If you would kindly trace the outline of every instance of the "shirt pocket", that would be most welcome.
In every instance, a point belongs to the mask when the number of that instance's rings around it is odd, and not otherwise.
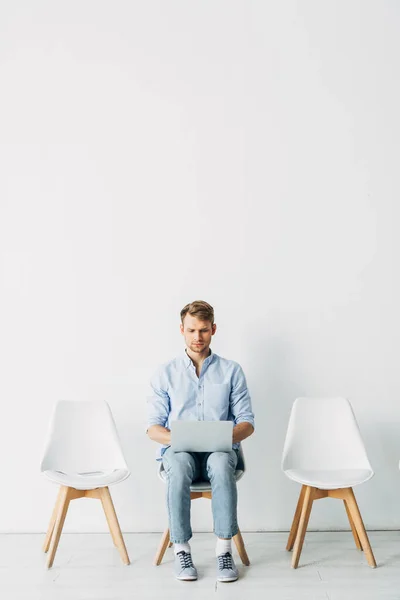
[[[213,420],[226,420],[228,419],[230,403],[229,404],[231,387],[230,384],[209,384],[205,386],[205,412],[211,416]]]

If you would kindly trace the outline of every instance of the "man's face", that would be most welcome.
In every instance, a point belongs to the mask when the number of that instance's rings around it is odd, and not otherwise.
[[[216,324],[212,325],[210,321],[202,321],[191,315],[187,314],[184,319],[184,323],[180,325],[181,332],[185,339],[186,346],[193,352],[198,353],[203,353],[208,354],[208,350],[211,342],[211,339],[216,330]]]

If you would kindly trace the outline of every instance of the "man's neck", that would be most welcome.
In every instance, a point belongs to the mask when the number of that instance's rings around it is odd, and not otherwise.
[[[196,366],[201,366],[206,358],[211,354],[211,349],[209,348],[204,351],[200,353],[195,353],[190,350],[190,349],[186,348],[185,350],[187,354],[192,361]]]

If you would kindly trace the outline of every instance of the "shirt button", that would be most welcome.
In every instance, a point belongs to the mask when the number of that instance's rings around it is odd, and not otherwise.
[[[198,406],[201,406],[201,403],[199,401]]]

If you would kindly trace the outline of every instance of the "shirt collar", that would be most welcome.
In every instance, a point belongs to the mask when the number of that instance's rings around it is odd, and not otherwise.
[[[188,368],[193,363],[191,359],[188,355],[185,348],[183,351],[183,353],[182,357],[186,368]],[[210,364],[215,356],[211,348],[210,349],[210,353],[209,355],[205,360],[203,364]]]

